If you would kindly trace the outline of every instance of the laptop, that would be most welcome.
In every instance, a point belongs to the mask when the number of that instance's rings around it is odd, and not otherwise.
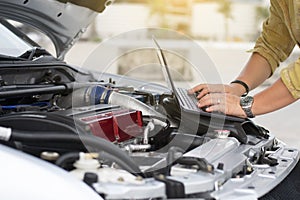
[[[174,96],[177,103],[179,105],[182,112],[185,112],[185,114],[191,114],[191,117],[200,116],[204,116],[218,118],[224,119],[232,121],[237,121],[241,122],[245,120],[243,119],[238,117],[225,115],[222,113],[218,112],[214,112],[210,113],[203,110],[198,107],[197,104],[198,101],[196,97],[196,94],[189,94],[187,89],[183,88],[179,88],[175,87],[174,81],[173,81],[168,64],[167,65],[167,60],[160,46],[154,36],[152,36],[152,38],[157,48],[156,49],[157,55],[160,63],[162,67],[163,74],[166,82],[169,88]]]

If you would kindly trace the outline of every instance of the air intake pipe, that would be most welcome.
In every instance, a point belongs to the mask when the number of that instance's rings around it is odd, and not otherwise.
[[[69,107],[63,104],[72,102],[72,106],[75,107],[88,106],[100,104],[107,104],[118,105],[125,108],[137,110],[141,111],[145,116],[154,116],[163,119],[167,118],[166,117],[149,106],[138,100],[130,96],[123,94],[117,92],[111,89],[102,86],[96,85],[98,86],[91,86],[74,90],[72,94],[69,95],[65,98],[60,101],[59,105],[63,107]]]

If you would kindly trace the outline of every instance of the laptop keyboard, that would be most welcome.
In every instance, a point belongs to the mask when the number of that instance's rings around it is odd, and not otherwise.
[[[201,110],[197,107],[197,100],[195,95],[193,94],[188,94],[188,93],[187,89],[183,88],[177,88],[177,92],[180,97],[180,99],[187,109],[197,111]]]

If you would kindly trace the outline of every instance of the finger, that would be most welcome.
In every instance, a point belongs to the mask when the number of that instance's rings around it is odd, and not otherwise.
[[[210,93],[226,93],[226,89],[225,85],[219,84],[209,84],[207,85],[201,90],[197,96],[198,100],[199,99]]]
[[[214,105],[207,107],[206,110],[208,112],[221,112],[226,114],[226,109],[225,104],[214,104]]]
[[[207,93],[208,95],[210,91],[208,91],[210,90],[206,87],[202,89],[198,94],[196,98],[199,99],[200,99],[207,95]]]
[[[215,95],[209,94],[207,95],[206,95],[198,101],[198,107],[203,108],[208,107],[210,106],[218,103],[218,101],[215,97]]]
[[[211,100],[210,95],[207,95],[205,96],[199,100],[197,105],[200,109],[201,108],[207,107],[211,105]]]
[[[215,93],[224,93],[226,92],[225,88],[226,90],[226,86],[222,84],[210,84],[212,85],[208,85],[208,87],[210,91],[210,92]]]
[[[223,95],[219,93],[220,94],[210,94],[209,100],[205,98],[205,100],[204,105],[205,103],[207,108],[205,110],[208,112],[221,112],[227,115],[231,115],[243,118],[246,118],[246,116],[243,110],[239,104],[239,97],[234,95],[223,94]],[[207,106],[207,104],[210,104],[210,106]]]
[[[205,107],[217,104],[225,104],[226,102],[226,96],[224,94],[220,93],[212,93],[208,94],[199,100],[199,106],[201,107]]]
[[[206,109],[207,112],[219,112],[226,113],[226,104],[227,104],[226,100],[226,95],[222,93],[212,93],[214,94],[210,94],[203,98],[204,102],[202,103],[205,104],[207,108]]]
[[[207,84],[200,84],[188,90],[189,93],[192,94],[200,91],[207,87]]]

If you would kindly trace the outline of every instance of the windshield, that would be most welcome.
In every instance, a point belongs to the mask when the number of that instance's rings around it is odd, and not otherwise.
[[[16,35],[10,30],[2,24],[0,22],[0,54],[9,56],[13,56],[15,57],[19,56],[28,50],[32,49],[33,48],[31,45],[24,41]]]

